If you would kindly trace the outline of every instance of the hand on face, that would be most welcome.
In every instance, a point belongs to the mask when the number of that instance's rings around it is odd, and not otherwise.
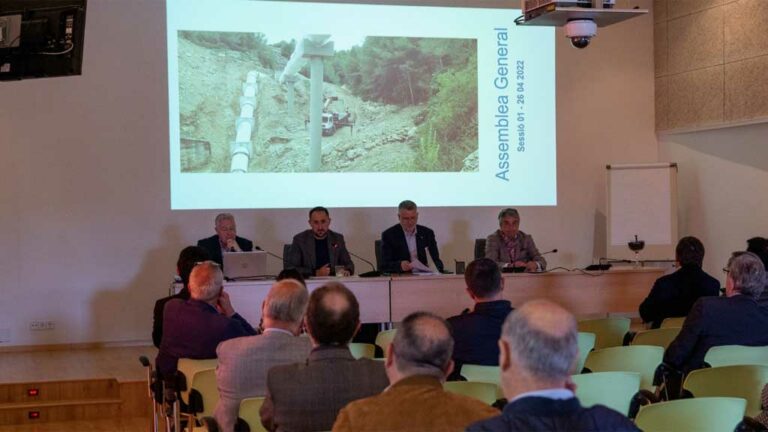
[[[226,243],[226,249],[232,251],[238,252],[242,252],[242,250],[237,242],[233,237],[232,239],[228,239]]]
[[[232,317],[235,313],[234,309],[231,303],[229,295],[222,289],[218,299],[216,309],[222,314],[228,317]]]
[[[236,236],[236,226],[234,221],[229,219],[223,219],[216,225],[215,230],[219,238],[220,244],[228,248],[229,246],[229,242],[235,242]]]

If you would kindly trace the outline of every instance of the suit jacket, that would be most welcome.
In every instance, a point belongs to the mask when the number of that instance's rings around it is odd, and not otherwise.
[[[696,265],[685,265],[672,274],[666,275],[656,280],[648,296],[640,305],[639,312],[644,322],[652,322],[652,328],[659,328],[661,323],[665,318],[686,316],[697,299],[704,296],[719,296],[720,282],[709,275]]]
[[[712,346],[729,345],[764,346],[768,344],[768,309],[760,307],[754,298],[743,295],[736,295],[731,297],[702,297],[696,302],[687,316],[681,331],[665,352],[664,361],[675,368],[686,372],[703,367],[705,354]]]
[[[352,401],[377,394],[387,387],[388,381],[384,368],[383,362],[366,359],[355,360],[347,347],[320,346],[313,349],[305,363],[274,367],[268,371],[267,380],[268,395],[260,411],[263,424],[277,431],[309,431],[330,430],[340,409]]]
[[[216,370],[217,384],[220,397],[214,415],[222,432],[232,432],[237,419],[241,400],[250,397],[262,397],[266,395],[266,378],[268,370],[274,366],[296,363],[305,360],[311,351],[311,343],[308,337],[297,337],[278,331],[271,331],[267,329],[262,335],[237,338],[220,343],[217,349],[218,364]]]
[[[204,248],[209,252],[212,261],[217,262],[223,270],[223,259],[218,235],[213,235],[213,236],[197,241],[197,246]],[[242,251],[253,251],[253,244],[250,240],[237,236],[236,236],[235,240]]]
[[[237,337],[255,335],[256,332],[247,321],[237,314],[230,318],[219,313],[213,306],[201,301],[191,299],[187,300],[173,299],[166,303],[164,313],[163,335],[156,361],[157,369],[161,375],[166,376],[176,371],[179,358],[204,359],[211,359],[216,358],[216,348],[220,342]]]
[[[514,401],[506,405],[503,410],[502,415],[472,424],[467,428],[467,432],[521,432],[546,431],[559,432],[588,431],[592,432],[603,431],[641,431],[626,416],[602,405],[596,405],[589,408],[583,408],[577,398],[557,400],[540,397],[528,396]]]
[[[539,265],[541,270],[545,270],[547,264],[545,259],[539,252],[531,235],[518,230],[518,239],[515,249],[514,257],[510,256],[509,252],[505,246],[501,233],[497,230],[486,238],[485,253],[485,257],[496,261],[500,266],[517,261],[525,261],[523,262],[536,261]]]
[[[378,395],[352,402],[341,410],[333,426],[333,432],[397,431],[402,432],[435,432],[462,431],[473,422],[498,415],[499,411],[478,400],[445,391],[439,379],[429,375],[420,375],[406,378],[397,382]]]
[[[288,253],[285,259],[288,268],[295,268],[303,274],[314,276],[317,268],[315,245],[315,238],[312,230],[306,230],[294,236],[293,240]],[[346,247],[343,235],[329,230],[327,235],[328,251],[330,259],[331,276],[335,274],[335,266],[344,266],[350,274],[354,274],[354,264]]]
[[[161,298],[156,301],[153,312],[153,324],[152,337],[155,347],[159,348],[162,340],[163,326],[163,316],[165,304],[172,299],[177,299],[186,300],[190,298],[190,295],[187,287],[185,285],[180,292],[174,295]]]
[[[381,237],[382,241],[382,267],[380,271],[392,273],[402,273],[401,262],[411,260],[410,252],[405,238],[405,234],[400,224],[396,224],[383,232]],[[434,231],[422,225],[417,225],[416,231],[417,249],[417,254],[419,261],[426,265],[428,264],[425,248],[428,249],[431,257],[438,271],[443,272],[444,268],[443,263],[440,259],[435,237]]]
[[[462,364],[476,364],[494,366],[498,365],[499,353],[498,341],[500,337],[503,323],[507,316],[513,309],[510,302],[506,300],[497,300],[497,301],[477,303],[471,312],[455,316],[448,319],[451,329],[454,341],[453,359],[455,363],[455,375],[459,375]]]

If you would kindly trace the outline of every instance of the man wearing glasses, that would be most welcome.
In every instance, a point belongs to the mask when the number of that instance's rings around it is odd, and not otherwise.
[[[198,241],[197,245],[207,250],[210,255],[212,260],[217,263],[223,268],[223,253],[235,252],[253,251],[253,242],[243,237],[237,236],[235,219],[233,215],[229,213],[221,213],[216,216],[215,221],[215,235]]]

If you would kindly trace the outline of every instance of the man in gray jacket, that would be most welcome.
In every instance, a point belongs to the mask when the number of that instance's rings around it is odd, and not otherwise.
[[[309,211],[309,221],[310,228],[294,236],[293,240],[285,260],[286,268],[294,268],[306,276],[335,276],[337,266],[344,268],[344,277],[354,273],[354,265],[346,248],[344,238],[342,234],[334,232],[329,229],[331,221],[328,210],[323,207],[315,207]]]
[[[539,252],[531,236],[519,230],[520,218],[518,211],[512,208],[505,208],[498,214],[499,230],[488,236],[486,240],[485,251],[485,257],[496,261],[500,267],[509,267],[524,268],[527,272],[546,270],[546,261]]]

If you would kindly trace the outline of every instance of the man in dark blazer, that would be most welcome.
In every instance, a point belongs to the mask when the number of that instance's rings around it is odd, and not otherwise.
[[[234,252],[253,251],[253,245],[252,241],[236,235],[236,223],[233,215],[228,213],[221,213],[215,217],[215,228],[216,234],[212,236],[198,241],[197,245],[207,250],[210,255],[212,260],[217,263],[223,268],[223,253],[230,252]]]
[[[293,240],[285,260],[286,268],[294,268],[305,276],[323,276],[336,275],[336,266],[344,266],[345,276],[354,274],[354,264],[346,247],[343,235],[332,231],[329,228],[331,221],[328,210],[323,207],[315,207],[309,211],[309,221],[310,228],[294,236]]]
[[[686,318],[681,331],[665,352],[664,362],[676,369],[686,373],[690,371],[704,367],[704,358],[708,350],[713,346],[730,345],[763,346],[768,345],[768,309],[759,306],[757,300],[765,286],[765,269],[760,259],[752,253],[746,252],[732,257],[727,267],[726,292],[724,297],[702,297],[696,302]]]
[[[656,280],[649,294],[639,307],[639,312],[644,322],[651,323],[652,328],[659,328],[665,318],[686,316],[695,302],[702,296],[719,296],[720,282],[702,270],[703,259],[705,252],[703,244],[695,237],[690,236],[681,238],[676,247],[676,260],[680,267],[676,272],[662,277]]]
[[[417,260],[423,264],[428,266],[426,251],[427,249],[439,273],[444,271],[443,263],[440,259],[434,232],[430,229],[418,224],[418,210],[414,201],[406,200],[399,204],[398,209],[399,224],[393,226],[384,231],[381,236],[382,244],[382,265],[380,271],[392,273],[408,272],[413,270],[412,261]]]

